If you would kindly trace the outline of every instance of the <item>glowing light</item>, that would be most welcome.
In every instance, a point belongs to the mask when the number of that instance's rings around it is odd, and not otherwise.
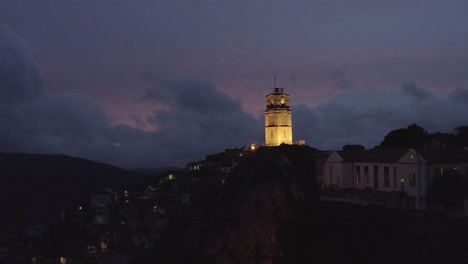
[[[78,206],[80,207],[77,209],[82,210],[83,209],[82,206]]]
[[[257,149],[257,145],[256,144],[252,144],[251,143],[250,148],[251,151],[255,151]]]
[[[173,174],[169,174],[168,177],[169,180],[174,180],[175,178]]]

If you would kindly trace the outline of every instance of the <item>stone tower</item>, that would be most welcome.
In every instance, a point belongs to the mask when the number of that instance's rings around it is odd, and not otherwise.
[[[275,86],[273,93],[268,94],[266,97],[267,98],[265,116],[265,146],[278,146],[283,143],[288,144],[293,144],[292,133],[292,114],[290,108],[289,99],[289,95],[283,92],[284,88],[276,88]]]

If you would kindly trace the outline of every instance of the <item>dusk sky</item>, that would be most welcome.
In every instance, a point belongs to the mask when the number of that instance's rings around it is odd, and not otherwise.
[[[304,139],[308,145],[324,150],[339,149],[346,144],[361,144],[367,147],[377,146],[389,131],[416,123],[429,131],[451,132],[455,127],[468,124],[468,0],[383,1],[369,0],[250,1],[74,0],[0,0],[0,152],[61,153],[126,167],[184,166],[187,162],[203,159],[206,154],[264,141],[264,122],[265,96],[273,90],[273,76],[277,75],[277,84],[291,95],[294,140]]]

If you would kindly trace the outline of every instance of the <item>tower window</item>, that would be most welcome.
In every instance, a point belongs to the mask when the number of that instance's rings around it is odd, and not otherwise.
[[[284,98],[281,98],[281,104],[285,104],[285,102]]]
[[[286,137],[286,131],[284,131],[284,137]]]
[[[271,131],[271,138],[273,138],[273,131]]]

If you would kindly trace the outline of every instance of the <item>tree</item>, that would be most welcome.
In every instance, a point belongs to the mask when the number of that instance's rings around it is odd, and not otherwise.
[[[460,126],[455,129],[455,137],[454,142],[455,140],[455,145],[460,146],[467,147],[468,145],[468,126]]]
[[[459,209],[463,206],[463,202],[465,197],[465,191],[467,188],[467,178],[460,174],[458,170],[454,169],[445,169],[443,173],[435,176],[430,183],[428,191],[428,202],[433,205],[439,204],[446,208],[451,209]]]
[[[398,129],[392,131],[386,135],[384,139],[380,144],[380,148],[421,148],[429,143],[429,133],[423,128],[414,123],[405,128]]]
[[[343,149],[343,151],[361,151],[365,150],[365,147],[361,145],[355,145],[347,144],[342,147]]]

